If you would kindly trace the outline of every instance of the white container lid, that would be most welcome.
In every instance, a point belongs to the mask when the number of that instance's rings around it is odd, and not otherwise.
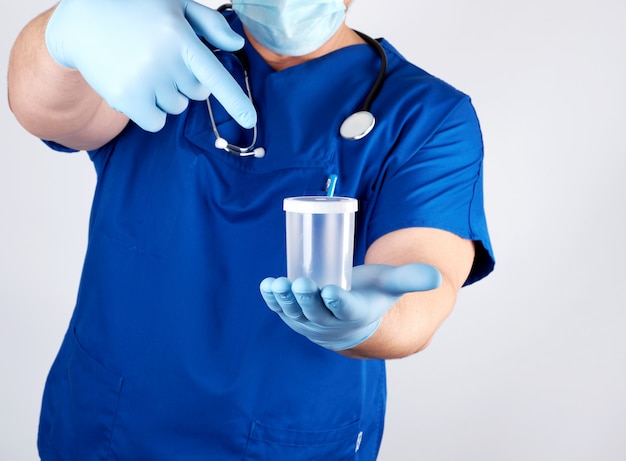
[[[358,209],[358,202],[355,198],[331,196],[301,196],[297,197],[292,197],[284,199],[283,206],[283,210],[287,212],[292,212],[304,214],[334,214],[356,212]]]

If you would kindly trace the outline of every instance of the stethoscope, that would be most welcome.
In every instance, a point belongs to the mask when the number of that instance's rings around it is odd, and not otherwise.
[[[363,138],[372,131],[376,121],[370,110],[372,104],[381,90],[386,74],[388,61],[386,54],[382,46],[378,41],[363,33],[355,31],[378,55],[381,62],[378,74],[360,109],[347,117],[342,123],[339,131],[341,136],[347,140],[358,140]],[[256,123],[252,129],[252,139],[250,144],[244,148],[230,143],[219,134],[209,98],[207,98],[207,105],[212,128],[216,138],[215,145],[217,149],[222,149],[231,154],[242,157],[252,156],[258,158],[265,157],[265,149],[261,147],[255,147],[257,138],[257,128]],[[233,53],[240,63],[243,71],[244,81],[248,98],[253,102],[249,73],[250,68],[248,59],[242,49]],[[217,8],[221,12],[232,7],[228,4]]]

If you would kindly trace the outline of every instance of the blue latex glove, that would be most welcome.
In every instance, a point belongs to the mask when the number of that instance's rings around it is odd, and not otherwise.
[[[334,285],[327,285],[320,290],[312,279],[300,278],[291,283],[287,278],[267,278],[261,282],[260,291],[268,307],[278,314],[285,323],[295,331],[305,336],[320,346],[336,351],[346,350],[356,346],[372,336],[379,326],[382,316],[406,293],[436,289],[441,283],[441,275],[434,267],[424,264],[415,263],[397,267],[387,265],[371,264],[358,266],[353,268],[352,290],[348,291]]]
[[[165,125],[166,114],[179,114],[185,110],[189,99],[204,100],[212,93],[237,122],[248,129],[256,123],[256,113],[252,104],[241,88],[197,36],[202,36],[215,47],[229,51],[240,49],[245,40],[233,31],[219,12],[192,1],[180,0],[62,0],[52,15],[46,30],[46,44],[53,59],[63,66],[78,70],[93,89],[114,109],[123,113],[145,130],[155,132]]]

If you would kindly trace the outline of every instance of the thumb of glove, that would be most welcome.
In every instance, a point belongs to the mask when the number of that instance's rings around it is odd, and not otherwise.
[[[323,287],[320,294],[325,304],[337,318],[349,321],[363,323],[373,322],[379,319],[406,293],[432,290],[440,286],[442,279],[440,272],[432,266],[419,263],[413,263],[401,266],[395,266],[379,264],[368,264],[357,266],[353,269],[352,287],[351,291],[346,291],[337,286],[331,285]]]
[[[407,293],[414,292],[427,291],[438,288],[441,285],[442,279],[440,272],[434,267],[428,264],[416,263],[411,263],[401,266],[363,265],[363,274],[358,273],[357,278],[357,282],[370,283],[375,283],[383,290],[390,294],[401,296]]]

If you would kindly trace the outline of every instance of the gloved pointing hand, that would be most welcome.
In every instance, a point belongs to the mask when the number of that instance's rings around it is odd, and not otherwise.
[[[397,267],[388,265],[374,264],[361,265],[353,268],[352,288],[349,292],[335,285],[327,285],[320,290],[312,279],[300,278],[291,283],[287,278],[267,278],[261,282],[260,288],[262,296],[269,308],[276,312],[288,326],[317,344],[331,350],[337,351],[346,350],[356,346],[372,336],[379,326],[382,316],[406,293],[436,289],[441,283],[441,275],[434,267],[424,264],[415,263]]]
[[[62,0],[52,15],[46,30],[46,43],[51,56],[61,65],[78,70],[93,89],[113,108],[123,113],[146,131],[159,131],[165,123],[166,114],[179,114],[185,110],[189,99],[204,100],[212,93],[236,121],[247,129],[256,123],[256,113],[252,104],[241,88],[198,37],[202,36],[213,45],[228,52],[240,49],[244,43],[243,38],[232,30],[220,13],[193,1],[181,0]]]

